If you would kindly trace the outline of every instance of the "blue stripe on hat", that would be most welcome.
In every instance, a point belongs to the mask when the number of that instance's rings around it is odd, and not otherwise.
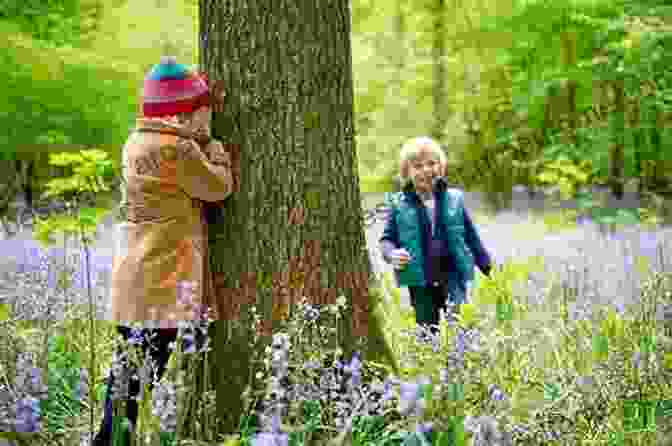
[[[184,65],[170,61],[160,63],[154,66],[145,79],[152,80],[167,80],[171,79],[176,80],[181,80],[186,79],[189,75],[191,70]]]

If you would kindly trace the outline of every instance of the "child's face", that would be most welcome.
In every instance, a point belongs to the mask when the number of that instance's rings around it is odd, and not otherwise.
[[[427,192],[431,191],[434,178],[441,176],[441,167],[439,158],[435,155],[428,151],[421,151],[415,159],[410,160],[409,167],[409,175],[415,186],[416,190],[423,192]]]

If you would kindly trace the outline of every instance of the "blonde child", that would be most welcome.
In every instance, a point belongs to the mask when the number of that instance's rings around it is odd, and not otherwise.
[[[477,231],[464,205],[463,191],[448,187],[445,178],[446,156],[437,142],[427,136],[410,139],[403,147],[400,156],[400,176],[402,180],[402,191],[388,196],[389,211],[379,246],[384,260],[394,266],[397,286],[408,286],[418,326],[424,326],[437,333],[440,309],[447,311],[447,302],[453,304],[459,312],[459,306],[466,301],[467,291],[474,279],[474,261],[485,275],[489,276],[492,265],[490,256],[484,248]]]

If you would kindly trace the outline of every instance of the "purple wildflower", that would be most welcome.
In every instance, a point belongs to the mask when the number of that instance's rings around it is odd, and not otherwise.
[[[283,433],[273,433],[263,432],[265,433],[260,433],[254,436],[252,440],[252,446],[288,446],[288,435]]]
[[[47,285],[49,289],[55,289],[57,284],[57,275],[56,271],[52,268],[49,272],[48,274],[48,278]]]
[[[547,441],[551,441],[558,440],[561,438],[560,433],[555,430],[549,430],[544,432],[544,439]]]
[[[433,428],[433,423],[429,422],[425,423],[417,423],[416,426],[416,432],[423,434],[428,434]]]
[[[130,335],[128,341],[129,345],[141,345],[143,341],[143,331],[141,328],[135,327],[130,330]]]
[[[15,387],[23,394],[27,394],[33,396],[40,397],[45,394],[48,390],[42,379],[42,374],[40,369],[33,366],[31,355],[27,353],[23,353],[18,356],[17,361],[17,371],[15,379]]]
[[[182,335],[183,343],[183,354],[191,354],[196,353],[196,348],[194,334],[189,332],[184,331]]]
[[[392,384],[393,384],[392,380],[389,379],[384,382],[383,389],[383,394],[381,399],[381,403],[385,402],[393,398],[394,395],[392,390]]]
[[[80,378],[75,389],[75,400],[80,401],[87,398],[89,390],[88,380],[89,380],[88,370],[85,368],[80,368]]]
[[[655,257],[656,251],[658,244],[655,233],[647,232],[643,232],[639,234],[640,238],[639,246],[643,256],[648,257]]]
[[[351,374],[350,384],[353,388],[359,386],[361,383],[361,362],[359,358],[359,353],[355,352],[352,359],[350,364],[345,367],[345,372]]]
[[[642,355],[640,351],[636,351],[633,355],[631,361],[633,368],[637,369],[640,367],[641,363]]]
[[[488,388],[488,393],[491,399],[495,401],[502,401],[505,399],[505,395],[503,391],[501,391],[498,387],[493,384],[491,384]]]
[[[40,412],[39,399],[30,396],[18,400],[16,404],[16,413],[15,428],[17,432],[28,433],[33,433],[39,431],[40,427]]]
[[[466,349],[466,338],[464,330],[460,330],[457,335],[456,338],[456,350],[458,354],[459,354],[461,358],[464,354]]]
[[[424,410],[425,402],[422,393],[422,385],[427,383],[427,378],[420,378],[414,383],[410,383],[404,382],[400,383],[400,400],[398,410],[402,416],[408,416],[413,410],[417,416],[420,416]]]
[[[591,223],[591,219],[588,217],[584,215],[579,215],[576,219],[576,223],[578,226],[590,224]]]

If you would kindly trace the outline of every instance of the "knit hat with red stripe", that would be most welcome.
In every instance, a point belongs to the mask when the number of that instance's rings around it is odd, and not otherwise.
[[[160,63],[154,66],[144,79],[143,92],[143,113],[145,117],[171,116],[180,113],[190,113],[201,107],[210,105],[210,94],[206,79],[193,70],[177,62],[173,56],[165,56],[161,58]]]

